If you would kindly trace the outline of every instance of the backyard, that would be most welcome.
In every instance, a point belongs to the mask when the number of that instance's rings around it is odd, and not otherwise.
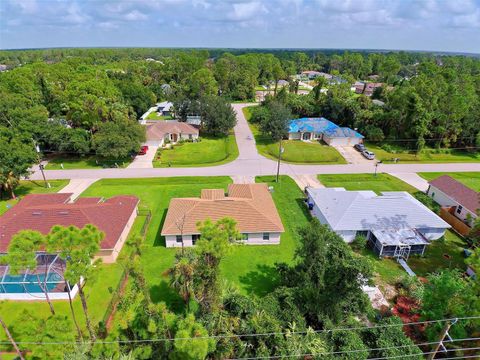
[[[166,116],[162,115],[157,115],[159,114],[155,111],[149,114],[146,119],[149,120],[171,120],[174,118],[170,115]]]
[[[238,149],[234,134],[226,137],[202,136],[199,142],[188,142],[178,143],[167,149],[158,149],[153,164],[154,167],[184,167],[213,166],[228,163],[238,157]]]
[[[283,152],[280,157],[284,162],[302,164],[346,164],[347,162],[335,148],[321,143],[317,141],[307,142],[295,140],[286,140],[282,142]],[[261,134],[258,125],[249,122],[250,128],[255,138],[257,150],[263,156],[273,159],[278,159],[279,151],[279,143],[274,141],[268,136]],[[248,122],[251,116],[249,106],[242,109]]]
[[[420,176],[429,181],[443,175],[448,175],[467,186],[476,191],[480,193],[480,172],[458,172],[448,173],[432,172],[427,173],[419,173]]]
[[[476,162],[480,161],[480,152],[473,152],[445,149],[438,150],[431,148],[426,148],[417,155],[414,151],[409,151],[397,146],[388,144],[387,147],[383,146],[383,148],[377,144],[369,143],[365,143],[366,147],[375,154],[376,159],[386,162],[393,162],[396,157],[400,163],[405,162],[443,163],[458,162]]]
[[[447,230],[444,238],[439,240],[433,241],[427,248],[424,257],[413,256],[408,260],[408,264],[417,275],[424,276],[428,273],[438,271],[444,268],[458,268],[463,271],[465,270],[462,254],[462,250],[466,245],[464,240],[453,231]],[[412,194],[418,193],[417,190],[404,182],[388,174],[378,174],[375,176],[372,174],[340,174],[336,175],[318,175],[319,181],[327,187],[343,187],[347,190],[373,190],[378,194],[384,191],[406,191]],[[378,275],[377,279],[380,285],[385,284],[394,285],[397,280],[406,274],[405,270],[393,259],[379,259],[370,249],[363,249],[359,253],[371,259]]]

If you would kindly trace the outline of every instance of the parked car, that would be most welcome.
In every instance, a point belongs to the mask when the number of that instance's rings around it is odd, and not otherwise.
[[[367,150],[363,150],[361,154],[367,159],[369,160],[373,160],[375,159],[375,155],[374,153]]]
[[[359,143],[360,144],[355,144],[354,147],[357,151],[362,152],[366,150],[365,146],[364,145]]]
[[[149,148],[148,146],[142,146],[139,152],[138,151],[138,155],[145,155],[147,152]]]

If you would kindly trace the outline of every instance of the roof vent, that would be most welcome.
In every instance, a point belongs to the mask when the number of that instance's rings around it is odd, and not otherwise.
[[[57,214],[62,215],[68,215],[69,213],[69,211],[59,211],[59,213]]]
[[[42,212],[36,211],[34,211],[33,213],[32,211],[32,215],[38,216],[42,215]]]

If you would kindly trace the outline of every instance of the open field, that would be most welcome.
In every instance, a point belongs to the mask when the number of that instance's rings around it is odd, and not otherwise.
[[[308,142],[293,140],[286,140],[281,142],[284,150],[281,156],[282,161],[290,163],[303,164],[346,164],[347,162],[335,148],[316,142]],[[269,137],[261,134],[257,124],[248,123],[255,138],[257,150],[261,155],[274,160],[278,159],[279,151],[279,143],[274,141]],[[247,107],[242,109],[248,122],[251,116],[250,109]]]
[[[398,147],[392,146],[393,152],[389,152],[381,148],[379,145],[371,143],[365,143],[366,147],[375,154],[376,159],[386,162],[392,162],[395,158],[399,159],[399,163],[406,162],[439,163],[464,162],[476,162],[480,161],[480,152],[472,153],[464,151],[444,149],[443,150],[429,149],[424,150],[417,155],[412,151],[408,151]]]
[[[98,159],[94,156],[74,157],[67,157],[57,156],[48,160],[48,163],[45,167],[46,170],[61,170],[63,164],[63,169],[69,170],[72,169],[98,169],[106,167],[109,168],[115,167],[124,168],[128,166],[131,161],[130,157],[125,159],[115,160],[110,160]]]
[[[52,193],[57,192],[67,185],[69,182],[69,180],[49,180],[48,182],[51,186],[50,188],[46,188],[43,181],[34,181],[24,180],[20,181],[20,185],[16,188],[14,192],[18,199],[14,199],[16,200],[9,199],[9,200],[0,199],[0,215],[7,211],[9,207],[13,206],[17,203],[19,198],[20,198],[28,194],[43,193]],[[3,194],[5,199],[10,196],[8,194]]]
[[[234,134],[227,137],[202,136],[200,142],[187,142],[176,144],[170,149],[158,149],[153,163],[154,167],[186,167],[209,166],[224,164],[234,160],[238,157],[238,149]]]
[[[480,172],[457,172],[453,173],[433,172],[428,173],[419,173],[420,176],[429,181],[434,179],[442,175],[448,175],[455,179],[474,190],[480,192]]]

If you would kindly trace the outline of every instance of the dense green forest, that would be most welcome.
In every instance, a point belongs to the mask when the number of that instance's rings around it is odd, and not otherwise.
[[[144,129],[135,122],[156,100],[173,100],[181,119],[190,112],[199,113],[208,119],[206,130],[215,133],[227,133],[234,125],[227,110],[222,110],[223,118],[211,109],[225,108],[229,101],[252,100],[259,85],[271,86],[281,79],[288,79],[290,85],[278,91],[274,85],[276,99],[287,105],[295,116],[324,116],[342,125],[358,128],[370,141],[382,141],[416,151],[426,147],[463,149],[475,152],[480,144],[480,60],[468,57],[399,52],[377,53],[276,51],[272,53],[239,51],[234,53],[216,50],[137,49],[54,49],[46,50],[0,51],[0,62],[8,66],[10,70],[0,73],[0,130],[2,161],[2,183],[25,174],[28,167],[38,159],[34,149],[37,144],[43,152],[59,152],[75,155],[93,154],[97,157],[114,161],[135,153],[144,139]],[[293,76],[305,70],[316,70],[339,75],[346,81],[339,84],[329,84],[321,77],[317,78],[316,85],[309,95],[298,95],[299,81]],[[355,81],[367,79],[371,74],[384,83],[371,97],[383,101],[383,106],[374,105],[371,98],[353,93],[350,88]]]

